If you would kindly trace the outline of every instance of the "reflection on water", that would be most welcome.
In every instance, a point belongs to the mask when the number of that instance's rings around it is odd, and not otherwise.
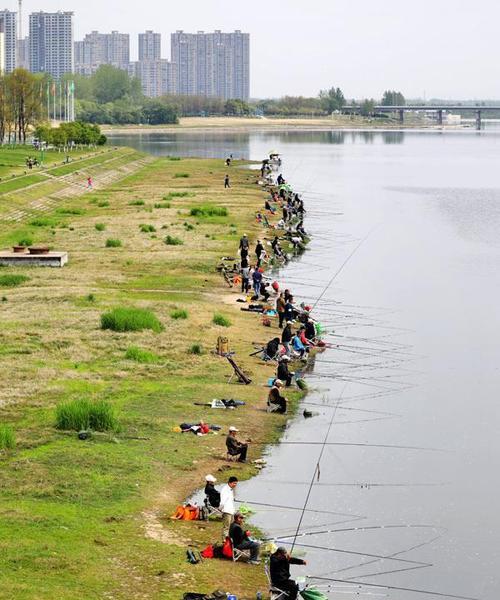
[[[314,303],[324,293],[316,310],[328,332],[329,348],[317,358],[310,379],[311,392],[304,405],[317,414],[308,420],[298,415],[285,434],[285,443],[269,451],[267,468],[254,480],[238,487],[240,499],[257,503],[255,522],[284,543],[292,543],[321,447],[332,422],[321,464],[321,475],[312,488],[296,547],[308,555],[307,573],[326,587],[335,579],[344,581],[326,589],[331,598],[387,597],[391,600],[441,597],[424,591],[494,600],[500,599],[498,534],[500,522],[497,506],[500,493],[500,412],[497,398],[500,385],[500,320],[498,316],[498,291],[500,287],[500,185],[497,177],[500,136],[493,132],[296,132],[197,133],[120,137],[120,142],[159,154],[259,158],[275,148],[283,154],[285,175],[304,194],[308,210],[306,227],[314,236],[309,250],[280,276],[299,298]],[[330,287],[324,288],[360,241],[376,225],[374,232],[352,257]]]

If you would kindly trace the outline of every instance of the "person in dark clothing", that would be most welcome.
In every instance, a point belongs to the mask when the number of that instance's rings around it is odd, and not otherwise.
[[[219,508],[221,502],[221,498],[220,493],[215,487],[216,478],[212,475],[207,475],[206,478],[205,494],[207,498],[208,502],[212,507]]]
[[[259,268],[255,269],[252,275],[254,293],[257,298],[260,294],[263,277],[262,273]]]
[[[290,387],[294,373],[289,371],[288,364],[291,358],[286,355],[284,355],[280,360],[278,364],[277,371],[277,378],[285,383],[286,387]]]
[[[274,359],[277,354],[279,350],[280,340],[280,338],[276,337],[267,343],[265,350],[265,356],[264,360],[270,360]]]
[[[292,323],[288,320],[285,327],[282,332],[281,341],[286,351],[287,355],[291,354],[290,353],[290,343],[293,337],[292,327]]]
[[[281,414],[286,414],[287,410],[287,399],[281,395],[281,388],[283,385],[283,381],[279,379],[276,379],[273,386],[270,390],[268,395],[268,399],[267,403],[269,407],[277,408],[276,411]]]
[[[294,298],[293,297],[289,289],[285,289],[284,294],[285,303],[289,301],[290,298]]]
[[[240,238],[239,247],[240,254],[242,250],[246,250],[248,255],[249,245],[250,245],[249,242],[247,234],[242,234],[244,235]]]
[[[279,547],[274,554],[271,555],[270,560],[270,577],[272,585],[282,591],[287,592],[287,600],[296,600],[299,589],[295,581],[291,579],[290,570],[290,564],[300,565],[304,565],[308,564],[304,560],[291,557],[283,547]]]
[[[240,263],[241,269],[248,268],[249,268],[249,263],[248,258],[247,256],[243,256]]]
[[[282,174],[279,174],[277,178],[277,181],[278,185],[281,185],[285,183],[285,179],[283,178]]]
[[[248,532],[243,529],[244,516],[238,512],[234,516],[234,520],[229,529],[229,537],[230,537],[234,548],[241,550],[250,550],[250,564],[259,564],[259,560],[260,546],[259,542],[250,539]]]
[[[229,188],[231,187],[230,183],[230,179],[228,174],[227,173],[224,179],[224,188]]]
[[[305,326],[305,337],[310,341],[314,340],[316,336],[316,332],[314,323],[312,319],[308,319]]]
[[[229,455],[239,457],[238,460],[240,462],[246,462],[247,453],[248,449],[248,445],[237,440],[236,434],[239,430],[232,426],[229,429],[229,433],[226,439],[226,444],[227,450]]]
[[[296,315],[296,311],[293,305],[293,296],[289,296],[288,301],[286,301],[285,306],[285,317],[286,321],[293,321]]]
[[[257,267],[261,267],[262,258],[264,251],[264,247],[261,242],[262,241],[258,240],[256,245],[255,252],[257,259]]]
[[[279,321],[279,327],[280,329],[284,326],[283,325],[285,314],[285,302],[284,295],[285,294],[281,293],[280,294],[276,301],[276,310],[278,315]]]

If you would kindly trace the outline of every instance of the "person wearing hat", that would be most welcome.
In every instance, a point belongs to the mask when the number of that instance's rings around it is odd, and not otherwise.
[[[236,548],[241,551],[250,550],[250,558],[249,563],[255,565],[260,564],[259,556],[260,552],[260,543],[251,539],[248,532],[243,529],[244,517],[241,513],[237,512],[234,516],[234,520],[229,529],[229,537],[230,537],[234,548]]]
[[[247,251],[247,255],[248,254],[249,246],[249,242],[248,237],[246,233],[244,233],[242,237],[240,239],[239,247],[240,253],[242,249]]]
[[[290,555],[284,547],[280,547],[270,556],[270,578],[273,586],[286,593],[287,597],[287,600],[296,600],[299,589],[295,581],[291,579],[290,568],[290,564],[300,565],[304,565],[308,564],[304,560],[291,557]]]
[[[257,261],[256,265],[258,269],[261,266],[262,262],[262,258],[265,253],[265,250],[263,245],[262,244],[261,240],[258,240],[256,245],[255,252],[257,260]]]
[[[215,487],[216,479],[212,474],[208,474],[205,479],[206,483],[204,492],[210,505],[215,508],[219,508],[221,501],[221,495],[219,491]]]
[[[283,381],[288,388],[291,384],[294,373],[289,371],[288,365],[291,358],[287,355],[283,355],[279,360],[277,370],[277,379]]]
[[[238,457],[238,462],[246,462],[246,458],[248,449],[248,444],[240,442],[237,438],[236,434],[240,431],[233,426],[231,426],[226,440],[226,445],[228,454],[232,456]]]
[[[290,343],[293,337],[292,327],[292,323],[291,321],[287,321],[285,327],[282,332],[281,341],[285,349],[287,355],[291,354],[290,353]]]
[[[233,476],[228,478],[228,483],[222,487],[220,495],[221,499],[219,508],[222,512],[223,516],[223,523],[222,538],[224,542],[229,535],[230,527],[233,521],[235,512],[236,512],[235,507],[234,490],[238,483],[238,478]]]
[[[281,388],[283,387],[283,383],[280,379],[276,379],[269,393],[267,403],[269,407],[275,408],[275,412],[286,414],[287,410],[287,399],[281,395]]]

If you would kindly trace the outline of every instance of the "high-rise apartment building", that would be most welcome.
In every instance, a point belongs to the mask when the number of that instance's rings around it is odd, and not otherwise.
[[[87,75],[91,75],[98,69],[100,65],[108,64],[124,70],[128,70],[128,65],[130,61],[130,38],[129,34],[124,34],[114,31],[109,34],[102,34],[95,31],[85,36],[84,40],[75,42],[75,70],[78,74]]]
[[[0,32],[0,75],[4,75],[5,73],[5,35],[1,30]]]
[[[146,60],[135,62],[130,64],[128,72],[130,77],[137,77],[140,81],[143,94],[148,97],[156,97],[164,95],[177,93],[177,66],[164,58],[159,60]]]
[[[248,100],[250,93],[250,84],[249,35],[238,30],[232,33],[223,33],[219,30],[212,33],[199,32],[193,35],[179,30],[171,36],[171,52],[172,62],[178,64],[178,93],[184,95],[197,95],[230,99],[237,99]]]
[[[30,68],[29,55],[30,51],[29,44],[29,38],[25,37],[17,40],[17,66],[24,69],[29,70]]]
[[[5,72],[8,73],[14,71],[17,65],[17,13],[6,10],[2,10],[0,13],[0,30],[4,35]]]
[[[35,73],[47,73],[58,80],[64,74],[74,72],[73,12],[63,12],[49,13],[39,12],[30,14],[29,24],[30,30],[30,70]]]
[[[139,34],[139,62],[144,61],[153,61],[161,59],[161,34],[151,31],[147,31],[144,33]]]

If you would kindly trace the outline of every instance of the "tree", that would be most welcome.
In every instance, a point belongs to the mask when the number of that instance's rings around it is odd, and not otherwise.
[[[230,99],[225,102],[224,107],[224,114],[229,115],[242,116],[251,114],[252,110],[249,104],[239,99]]]
[[[381,104],[384,106],[403,106],[407,103],[404,96],[401,92],[397,92],[392,90],[386,90],[383,95]]]
[[[363,116],[370,116],[374,113],[375,107],[375,100],[373,99],[366,99],[361,103],[360,110],[360,114]]]
[[[109,65],[101,65],[98,69],[93,77],[93,85],[95,98],[98,102],[103,104],[115,101],[131,95],[132,89],[132,84],[127,72]]]
[[[341,89],[332,87],[328,90],[321,90],[319,94],[320,103],[323,110],[329,114],[331,114],[336,111],[341,111],[345,104],[345,98],[343,93]]]
[[[175,108],[159,100],[150,100],[145,103],[142,110],[143,120],[147,123],[152,125],[169,124],[178,124],[178,116]]]
[[[17,69],[3,79],[4,83],[2,94],[4,102],[9,106],[3,109],[5,119],[8,113],[8,120],[4,121],[4,125],[9,123],[9,133],[13,130],[15,139],[24,143],[26,142],[27,131],[30,126],[36,124],[41,118],[42,113],[43,85],[41,79],[24,69]]]

